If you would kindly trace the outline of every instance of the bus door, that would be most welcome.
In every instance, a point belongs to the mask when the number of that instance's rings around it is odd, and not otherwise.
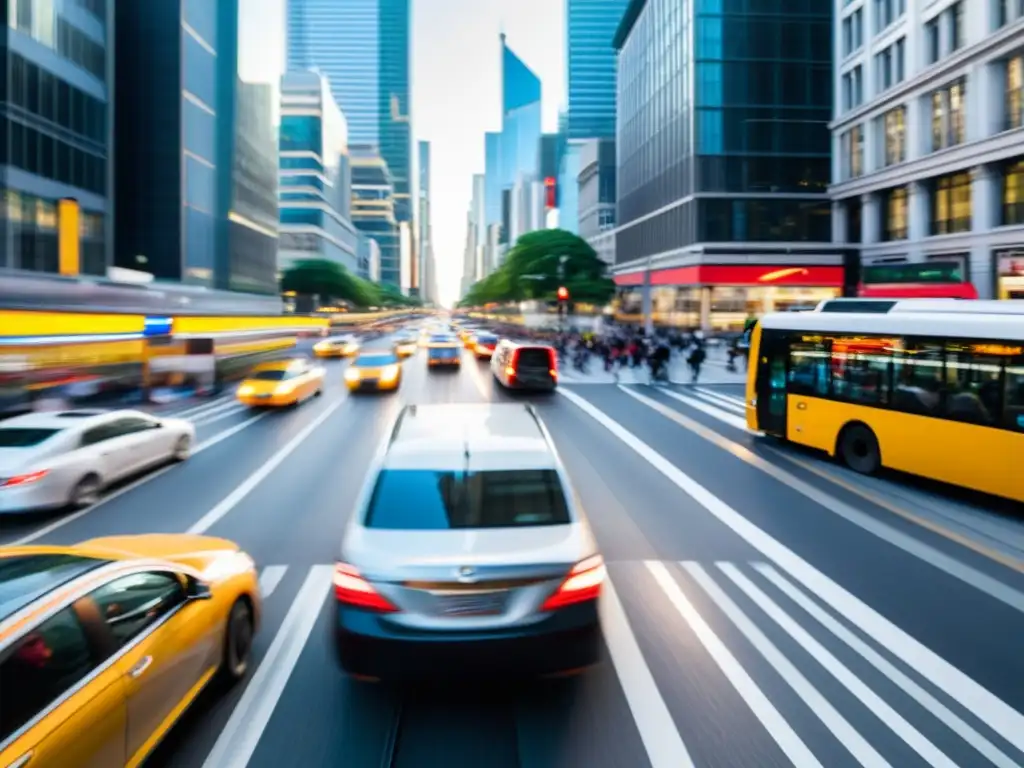
[[[763,330],[758,351],[757,370],[757,416],[759,429],[767,434],[785,438],[787,433],[787,371],[788,343],[786,335],[780,331]]]

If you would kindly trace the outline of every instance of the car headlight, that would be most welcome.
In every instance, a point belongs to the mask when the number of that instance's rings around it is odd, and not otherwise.
[[[357,368],[350,368],[346,370],[344,377],[346,381],[353,382],[360,380],[360,374]]]
[[[399,365],[391,365],[384,368],[381,375],[381,380],[385,382],[390,382],[395,380],[399,373]]]
[[[352,355],[358,350],[358,345],[350,344],[345,346],[344,350],[345,354]]]
[[[324,351],[330,348],[330,344],[327,342],[320,342],[314,345],[314,350],[320,351]]]
[[[254,393],[254,387],[247,385],[243,385],[238,388],[237,394],[241,396],[246,396],[250,395]]]

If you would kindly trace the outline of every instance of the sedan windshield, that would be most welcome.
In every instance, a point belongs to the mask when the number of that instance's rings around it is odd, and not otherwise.
[[[380,367],[397,363],[397,359],[393,354],[385,353],[378,353],[380,354],[364,355],[359,357],[356,364],[363,367]]]
[[[263,381],[282,381],[285,379],[287,371],[283,370],[276,369],[272,370],[254,371],[248,378],[252,380]]]

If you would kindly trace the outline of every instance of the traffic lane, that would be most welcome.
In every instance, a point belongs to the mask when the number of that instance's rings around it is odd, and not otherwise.
[[[509,767],[521,765],[558,768],[568,765],[646,766],[643,747],[611,664],[608,660],[576,679],[525,684],[447,685],[429,688],[389,687],[352,681],[338,670],[331,633],[334,611],[328,599],[249,762],[250,768],[342,765],[354,767],[439,765],[448,768]],[[397,736],[394,764],[385,761],[391,736]]]
[[[604,554],[607,560],[651,559],[664,560],[698,559],[747,560],[757,555],[754,549],[680,490],[647,462],[565,398],[557,396],[536,402],[538,412],[551,434]],[[603,384],[565,389],[578,394],[581,390],[604,389]]]
[[[581,393],[589,401],[749,521],[879,613],[884,618],[1019,711],[1024,711],[1024,689],[1018,683],[1024,673],[1024,662],[1017,639],[1024,630],[1024,614],[855,525],[775,479],[620,392],[590,386]]]
[[[337,394],[312,400],[296,408],[272,411],[240,431],[213,445],[184,462],[143,482],[124,493],[110,497],[79,516],[69,515],[66,523],[32,543],[66,545],[101,536],[148,533],[174,533],[186,531],[263,465],[269,461],[277,451],[345,396]],[[12,539],[32,532],[27,530]],[[48,524],[59,522],[59,517]]]
[[[912,488],[894,482],[847,473],[843,479],[834,474],[837,467],[823,454],[746,432],[741,433],[730,424],[718,423],[704,411],[697,411],[656,389],[634,389],[636,393],[653,400],[679,416],[701,423],[711,438],[739,457],[771,465],[772,471],[796,478],[800,484],[810,486],[814,492],[840,500],[845,507],[852,507],[861,518],[894,531],[901,537],[909,537],[945,557],[954,559],[989,579],[1004,583],[1016,591],[1024,593],[1024,574],[1017,563],[962,537],[943,527],[934,526],[924,517],[915,514],[899,496],[915,493]],[[935,502],[922,497],[921,504],[934,506]],[[867,483],[878,480],[872,490]],[[988,514],[998,514],[998,510],[989,510]],[[979,509],[978,514],[983,515],[986,511]],[[1024,610],[1024,598],[1019,605]],[[838,507],[828,504],[835,511]]]

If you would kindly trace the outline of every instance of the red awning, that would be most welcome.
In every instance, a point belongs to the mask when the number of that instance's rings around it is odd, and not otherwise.
[[[766,285],[839,288],[843,285],[843,268],[839,266],[820,266],[798,267],[779,265],[756,266],[752,265],[703,265],[657,270],[651,273],[651,285],[690,286],[749,286]],[[644,283],[644,271],[615,275],[615,283],[620,286],[638,286]]]
[[[873,284],[861,285],[858,292],[860,296],[867,298],[945,298],[978,299],[978,292],[972,283],[890,283],[888,284]]]

